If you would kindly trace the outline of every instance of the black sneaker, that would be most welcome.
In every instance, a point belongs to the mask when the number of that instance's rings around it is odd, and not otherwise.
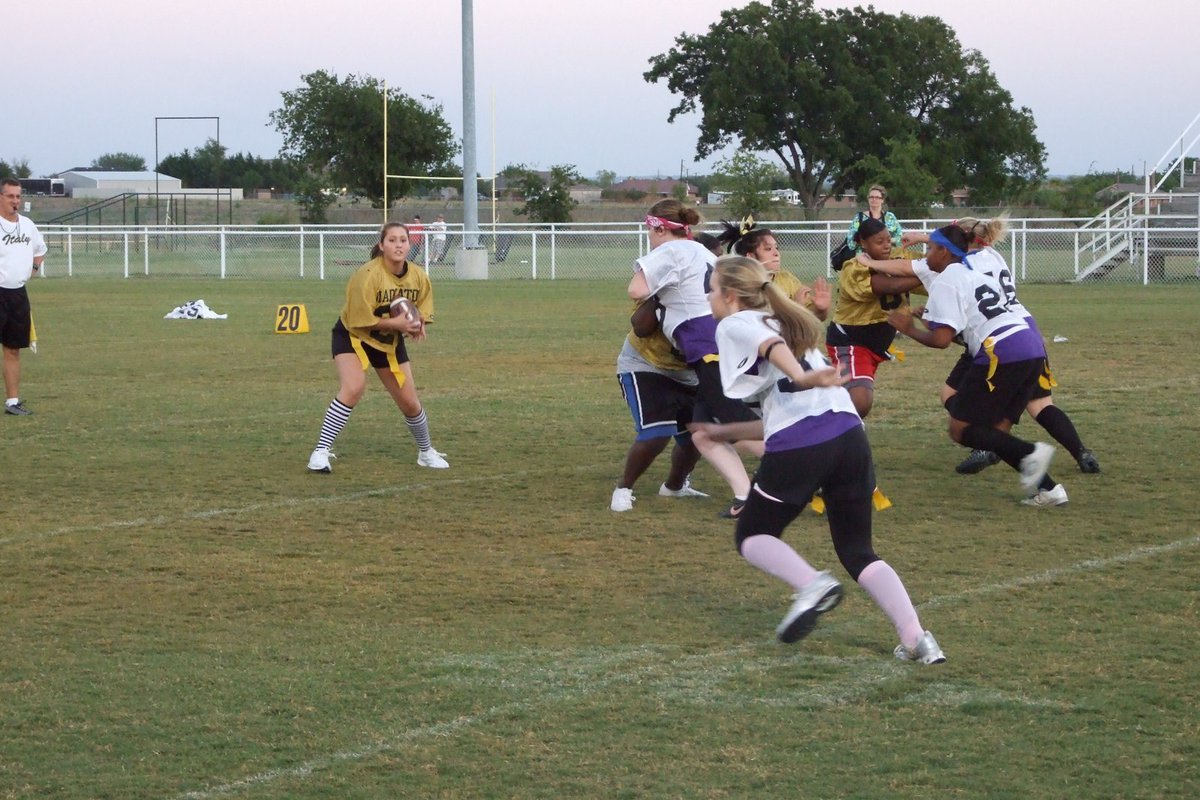
[[[989,451],[976,449],[972,451],[970,455],[954,468],[958,474],[977,474],[988,467],[999,463],[1001,459],[996,453]]]
[[[739,500],[735,498],[728,508],[719,513],[719,517],[727,519],[737,519],[741,514],[747,500]]]
[[[11,415],[32,415],[34,412],[26,408],[22,403],[19,402],[15,404],[5,404],[5,413]]]
[[[1085,448],[1080,453],[1077,460],[1081,472],[1091,474],[1097,474],[1101,472],[1101,469],[1097,459],[1093,452]]]

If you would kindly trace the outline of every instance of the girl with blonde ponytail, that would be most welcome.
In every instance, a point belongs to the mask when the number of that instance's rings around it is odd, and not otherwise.
[[[765,452],[735,530],[739,553],[753,566],[792,585],[794,601],[775,632],[783,643],[798,641],[813,629],[820,615],[833,609],[841,599],[842,587],[829,573],[818,571],[781,539],[783,531],[800,513],[816,491],[822,490],[833,544],[842,566],[870,595],[893,623],[900,640],[893,654],[901,660],[933,664],[946,660],[933,635],[923,629],[904,585],[895,571],[875,554],[872,545],[872,495],[875,483],[871,453],[862,423],[843,384],[845,379],[829,365],[820,343],[821,325],[815,316],[791,300],[773,284],[759,262],[735,255],[717,259],[709,301],[716,320],[721,381],[726,396],[760,403]]]

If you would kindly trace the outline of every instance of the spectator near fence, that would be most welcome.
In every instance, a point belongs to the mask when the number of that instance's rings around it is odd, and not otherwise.
[[[431,243],[430,256],[431,263],[439,263],[445,258],[447,247],[447,225],[443,215],[439,214],[433,223],[428,226],[430,232]]]

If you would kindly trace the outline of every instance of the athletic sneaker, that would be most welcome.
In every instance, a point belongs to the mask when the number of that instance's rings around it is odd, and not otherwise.
[[[660,496],[671,497],[708,497],[709,495],[692,488],[690,482],[690,478],[686,478],[679,490],[672,490],[667,487],[665,483],[662,484],[658,493]]]
[[[1039,442],[1034,445],[1034,451],[1022,459],[1020,463],[1020,479],[1022,488],[1029,493],[1034,493],[1047,471],[1055,451],[1053,446],[1043,442]]]
[[[613,492],[610,504],[610,510],[617,512],[626,512],[632,510],[635,498],[632,494],[632,489],[617,487]]]
[[[1100,466],[1094,453],[1088,449],[1084,448],[1080,453],[1077,460],[1081,472],[1089,474],[1097,474],[1101,472]]]
[[[897,659],[904,661],[915,661],[926,665],[939,664],[946,661],[946,657],[931,632],[926,630],[916,646],[911,650],[902,644],[898,645],[894,650],[894,654]]]
[[[1052,489],[1046,490],[1041,490],[1021,501],[1023,505],[1038,507],[1049,507],[1066,505],[1068,502],[1068,496],[1064,486],[1061,484],[1056,484]]]
[[[418,466],[420,466],[437,469],[446,469],[450,466],[444,457],[444,454],[440,453],[431,447],[427,450],[419,451],[417,462]]]
[[[977,474],[988,467],[1000,463],[1001,459],[996,453],[985,450],[975,449],[960,463],[955,468],[956,472],[960,474]]]
[[[32,415],[34,412],[25,407],[20,401],[14,404],[5,404],[5,414],[20,416],[23,415]]]
[[[746,502],[746,499],[738,499],[735,497],[728,508],[719,513],[719,517],[727,519],[737,519],[741,514]]]
[[[842,586],[827,572],[819,572],[810,583],[793,595],[793,604],[777,628],[776,633],[779,640],[784,643],[792,643],[806,636],[813,630],[820,614],[830,611],[840,602],[842,595]]]
[[[337,457],[327,448],[321,447],[317,447],[311,454],[308,464],[308,470],[321,473],[331,473],[331,469],[330,460]]]

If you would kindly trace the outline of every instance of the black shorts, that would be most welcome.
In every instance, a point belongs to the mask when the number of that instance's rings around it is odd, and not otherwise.
[[[659,373],[649,372],[628,372],[617,375],[623,396],[632,414],[638,441],[643,441],[679,435],[692,419],[696,388],[679,382]]]
[[[822,492],[831,537],[841,563],[855,579],[864,567],[876,558],[872,546],[872,496],[876,484],[871,451],[864,429],[858,426],[833,439],[814,446],[765,454],[755,476],[747,502],[737,521],[735,537],[739,548],[746,537],[757,535],[781,536],[784,530],[800,513],[818,489]]]
[[[959,389],[963,379],[973,363],[972,357],[964,351],[959,357],[944,383],[957,391]]]
[[[715,422],[723,424],[758,421],[761,417],[742,401],[727,397],[723,391],[718,362],[698,361],[688,365],[695,371],[699,383],[693,418],[697,422]]]
[[[30,344],[31,326],[31,316],[30,305],[26,288],[22,287],[16,289],[0,288],[0,345],[16,349],[28,348]]]
[[[1041,377],[1046,370],[1044,357],[1014,362],[996,364],[994,373],[989,377],[990,364],[971,364],[963,375],[958,387],[958,393],[947,402],[946,407],[952,418],[963,422],[992,426],[1006,419],[1015,424],[1032,398]]]
[[[409,362],[403,336],[396,332],[396,346],[390,353],[365,344],[351,336],[339,317],[332,330],[332,356],[348,353],[357,354],[365,370],[368,365],[380,369],[394,369],[400,364]]]

